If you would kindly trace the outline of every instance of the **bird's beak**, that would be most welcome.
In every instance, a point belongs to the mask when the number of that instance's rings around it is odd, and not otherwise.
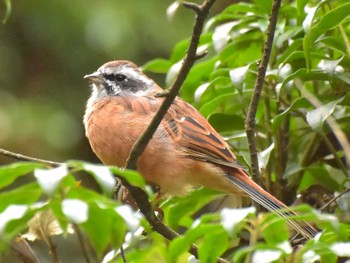
[[[96,71],[96,72],[84,76],[84,79],[88,79],[91,83],[99,84],[103,84],[104,83],[104,79],[102,74],[100,72]]]

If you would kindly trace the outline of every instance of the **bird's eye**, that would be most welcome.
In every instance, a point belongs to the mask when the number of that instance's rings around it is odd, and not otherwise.
[[[114,76],[114,80],[118,82],[121,82],[125,80],[126,78],[126,76],[122,74],[117,74],[115,75]]]
[[[128,78],[123,74],[112,74],[110,75],[105,75],[105,78],[112,81],[122,82]]]

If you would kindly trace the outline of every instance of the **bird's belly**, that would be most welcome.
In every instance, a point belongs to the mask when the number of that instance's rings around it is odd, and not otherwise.
[[[144,152],[138,159],[137,168],[147,182],[158,185],[162,194],[175,195],[186,193],[191,186],[191,159],[182,157],[181,150],[174,144],[170,138],[157,131]],[[88,121],[86,134],[89,140],[91,147],[100,160],[107,165],[114,165],[120,167],[125,167],[129,155],[132,147],[135,142],[147,126],[149,122],[148,118],[144,118],[142,121],[133,119],[129,116],[125,116],[113,119],[115,123],[109,123],[103,122],[103,116],[99,116],[98,112],[91,115]]]

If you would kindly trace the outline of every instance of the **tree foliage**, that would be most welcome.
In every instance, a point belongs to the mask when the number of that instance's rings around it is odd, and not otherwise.
[[[216,262],[218,256],[234,262],[313,262],[317,260],[324,262],[335,262],[338,257],[350,257],[349,228],[348,224],[350,197],[347,193],[349,181],[350,87],[350,25],[349,14],[350,4],[347,0],[331,1],[284,0],[280,10],[272,51],[256,118],[256,138],[259,151],[259,163],[267,189],[286,203],[309,203],[296,208],[303,214],[299,218],[313,223],[321,230],[320,234],[296,250],[290,245],[286,222],[269,213],[261,213],[257,216],[253,208],[227,209],[201,214],[201,209],[222,194],[206,189],[198,189],[184,197],[174,197],[163,201],[160,206],[164,214],[164,222],[170,227],[181,232],[182,236],[171,241],[165,239],[153,232],[144,218],[128,206],[120,203],[112,198],[117,176],[125,178],[133,185],[140,187],[148,193],[151,200],[156,198],[137,172],[76,161],[69,161],[52,170],[41,163],[31,162],[18,162],[0,167],[0,251],[4,253],[19,246],[25,241],[29,245],[43,239],[48,246],[53,260],[60,258],[53,240],[53,235],[60,235],[63,240],[72,235],[80,237],[82,252],[75,252],[82,258],[107,262],[123,262],[122,253],[129,262],[185,262],[192,256],[188,252],[191,244],[197,244],[199,260],[203,262]],[[200,42],[199,50],[208,50],[208,55],[194,65],[181,90],[181,97],[194,105],[224,137],[241,162],[250,167],[249,155],[244,126],[248,106],[252,96],[272,5],[272,0],[257,0],[232,4],[208,20]],[[176,45],[168,59],[161,58],[150,61],[141,68],[148,72],[165,74],[168,85],[173,80],[189,45],[189,40],[185,39]],[[77,176],[80,172],[90,174],[101,188],[97,191],[81,184]],[[22,247],[20,251],[30,251]]]

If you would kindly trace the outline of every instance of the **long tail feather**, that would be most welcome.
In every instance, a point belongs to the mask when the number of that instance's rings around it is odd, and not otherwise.
[[[249,195],[251,198],[253,200],[264,207],[268,210],[287,220],[288,224],[296,231],[305,237],[309,239],[314,238],[318,231],[311,226],[311,225],[306,222],[298,222],[289,218],[292,215],[298,215],[280,201],[264,190],[257,185],[251,186],[253,185],[248,184],[236,176],[229,176],[228,174],[227,178],[237,187]]]

